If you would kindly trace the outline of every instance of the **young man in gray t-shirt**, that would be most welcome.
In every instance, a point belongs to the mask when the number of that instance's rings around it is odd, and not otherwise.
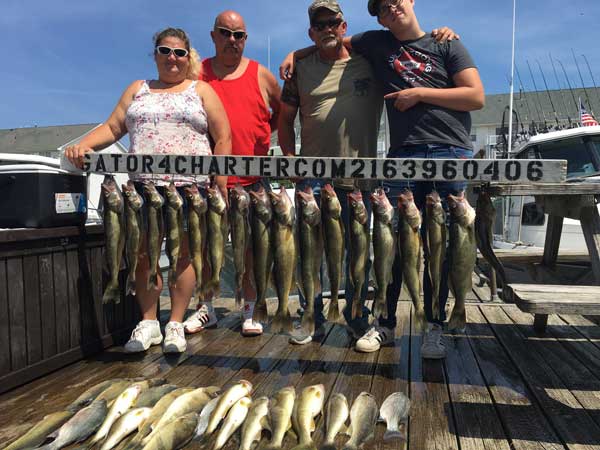
[[[414,9],[415,0],[369,0],[368,10],[386,30],[370,31],[352,37],[348,46],[369,60],[384,89],[389,122],[391,145],[388,158],[473,158],[473,150],[470,138],[471,120],[469,112],[484,107],[484,90],[477,70],[468,52],[460,41],[437,42],[420,28]],[[443,269],[439,297],[440,317],[434,318],[432,312],[432,288],[426,261],[423,284],[426,316],[429,324],[421,351],[422,357],[436,359],[446,357],[442,337],[442,325],[445,319],[445,306],[448,296],[448,258]],[[392,284],[387,288],[388,319],[379,318],[379,326],[357,342],[357,349],[375,351],[385,340],[381,336],[389,336],[396,325],[396,309],[402,282],[400,259],[398,255],[394,264]],[[404,189],[412,189],[418,208],[424,213],[426,195],[435,190],[441,195],[445,208],[448,194],[457,194],[465,190],[464,183],[440,182],[386,182],[385,186],[392,204],[397,205],[398,196]]]

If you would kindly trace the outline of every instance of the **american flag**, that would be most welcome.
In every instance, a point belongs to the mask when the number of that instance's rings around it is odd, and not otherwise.
[[[580,120],[581,124],[583,127],[590,126],[598,126],[599,124],[593,116],[592,114],[588,113],[584,106],[580,98]]]

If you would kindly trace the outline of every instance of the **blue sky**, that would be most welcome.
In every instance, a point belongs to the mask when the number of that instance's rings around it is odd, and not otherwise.
[[[170,2],[151,0],[3,0],[0,22],[4,43],[4,53],[0,73],[0,85],[4,88],[0,105],[0,129],[7,128],[101,122],[109,115],[124,88],[135,79],[155,77],[152,55],[152,34],[168,25],[187,29],[202,58],[214,54],[209,34],[216,15],[224,9],[236,9],[246,18],[249,36],[245,54],[267,66],[269,35],[271,39],[272,71],[276,70],[285,54],[291,50],[309,44],[307,10],[310,0],[202,0],[194,2]],[[600,0],[518,0],[517,63],[527,91],[534,88],[525,61],[530,60],[538,88],[544,87],[536,61],[540,61],[551,89],[558,87],[549,60],[549,53],[563,62],[573,85],[580,86],[581,82],[570,49],[575,50],[586,85],[593,85],[582,55],[586,55],[596,82],[600,84],[600,52],[597,47]],[[510,68],[512,0],[416,0],[416,9],[422,28],[428,30],[445,24],[458,31],[479,67],[487,93],[507,93]],[[351,34],[380,27],[366,11],[367,0],[341,0]],[[567,86],[564,77],[559,73],[561,86]]]

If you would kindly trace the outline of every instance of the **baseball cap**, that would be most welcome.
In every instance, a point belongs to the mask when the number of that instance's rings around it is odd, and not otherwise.
[[[373,16],[378,16],[378,9],[379,1],[381,0],[369,0],[368,3],[368,9],[369,13]]]
[[[336,0],[316,0],[309,6],[308,12],[309,18],[312,23],[314,17],[319,9],[324,8],[334,13],[338,14],[343,13],[339,4]]]

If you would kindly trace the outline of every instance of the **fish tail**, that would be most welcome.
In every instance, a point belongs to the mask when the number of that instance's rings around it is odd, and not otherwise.
[[[202,288],[198,282],[195,286],[194,295],[196,298],[198,302],[202,302],[204,300],[204,296]]]
[[[119,304],[121,300],[120,297],[120,291],[117,285],[117,287],[116,287],[109,285],[106,289],[103,296],[103,304],[107,304],[112,303]]]
[[[320,450],[337,450],[335,444],[328,443],[324,443],[319,449]]]
[[[242,289],[240,288],[236,288],[236,296],[235,298],[237,307],[241,307],[243,304]]]
[[[428,323],[425,313],[422,307],[418,309],[415,309],[415,329],[420,332],[425,331]]]
[[[268,444],[262,449],[265,450],[282,450],[282,446],[280,443],[279,445],[275,444]]]
[[[352,318],[353,320],[357,318],[362,318],[362,305],[360,299],[360,292],[358,289],[355,293],[352,303]]]
[[[272,333],[291,332],[292,328],[291,318],[288,311],[281,311],[274,317],[271,328]]]
[[[440,309],[439,298],[435,296],[434,295],[432,302],[432,314],[434,319],[439,320],[440,318]]]
[[[457,308],[457,305],[455,305],[448,323],[448,330],[464,330],[466,326],[466,311],[464,307]]]
[[[376,318],[382,317],[385,319],[389,318],[388,317],[388,313],[387,308],[386,298],[382,296],[378,296],[374,303],[373,312],[373,316]]]
[[[204,298],[207,298],[207,295],[211,293],[213,294],[213,298],[218,298],[220,294],[220,282],[219,278],[215,279],[212,279],[208,281],[205,285],[203,290],[203,294]]]
[[[406,439],[405,435],[401,432],[397,430],[389,430],[389,429],[385,431],[383,438],[384,441],[392,440],[393,439],[397,439],[406,440]]]
[[[150,274],[148,280],[147,285],[147,289],[150,291],[157,290],[158,288],[158,274],[155,272]]]
[[[332,297],[330,304],[328,312],[327,320],[330,322],[338,322],[340,319],[339,303],[337,298],[333,299]]]
[[[267,306],[265,301],[264,300],[260,300],[256,302],[253,313],[253,320],[264,323],[268,321],[269,317],[268,316]]]
[[[126,295],[136,295],[136,280],[135,273],[131,273],[128,275],[127,284]]]
[[[292,448],[292,450],[317,450],[317,449],[316,445],[312,442],[308,443],[300,444]]]
[[[314,311],[305,311],[302,318],[301,325],[302,327],[306,332],[312,336],[315,332],[315,315]]]

